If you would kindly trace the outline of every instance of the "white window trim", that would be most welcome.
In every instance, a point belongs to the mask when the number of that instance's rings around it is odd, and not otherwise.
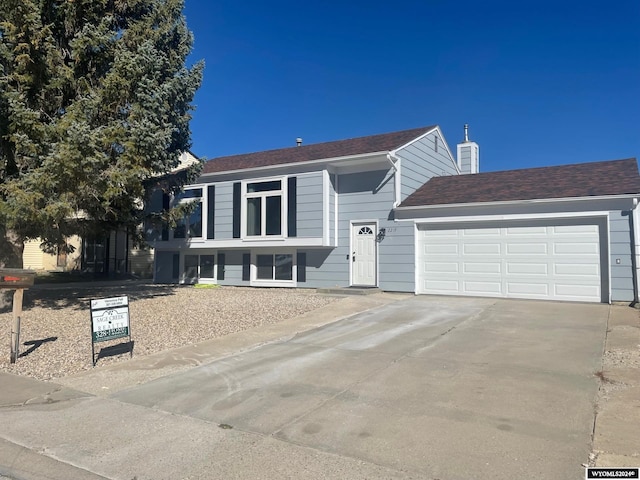
[[[180,254],[179,271],[179,284],[186,284],[185,269],[185,258],[187,255],[198,256],[197,271],[197,283],[204,284],[217,284],[218,280],[218,252],[204,252],[196,250],[195,251],[189,250]],[[214,256],[214,266],[213,277],[203,278],[201,276],[201,269],[200,256]]]
[[[251,258],[250,273],[251,271],[250,282],[250,286],[277,287],[297,287],[297,250],[287,250],[269,249],[268,251],[256,250],[251,250]],[[292,255],[292,280],[275,280],[257,279],[257,255],[281,255]]]
[[[257,179],[241,180],[241,185],[242,199],[240,208],[241,232],[241,240],[265,240],[282,239],[287,238],[288,226],[288,220],[287,216],[288,208],[288,176],[279,176],[275,177],[268,177]],[[247,200],[250,198],[265,198],[268,196],[274,196],[272,192],[279,192],[281,199],[281,235],[266,235],[266,201],[261,202],[261,227],[262,235],[247,235]],[[247,193],[247,185],[255,183],[265,183],[272,181],[281,181],[281,189],[263,192]]]
[[[169,241],[197,242],[206,240],[206,214],[205,210],[207,190],[206,185],[191,185],[183,189],[184,192],[192,190],[202,189],[201,197],[196,197],[181,199],[178,201],[178,205],[188,204],[186,203],[196,202],[200,203],[201,217],[201,235],[197,237],[191,237],[188,235],[189,231],[188,222],[186,226],[185,237],[174,237],[175,228],[169,228]],[[171,202],[175,202],[175,196],[172,195]]]

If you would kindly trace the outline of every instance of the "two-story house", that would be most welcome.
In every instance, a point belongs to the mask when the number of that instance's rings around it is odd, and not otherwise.
[[[219,158],[206,162],[198,183],[188,186],[181,198],[169,199],[159,194],[155,197],[155,207],[169,206],[169,202],[198,201],[200,205],[194,214],[155,243],[155,281],[160,282],[211,282],[226,285],[321,287],[346,286],[379,287],[389,291],[414,291],[414,234],[412,224],[394,222],[394,208],[431,177],[460,174],[460,169],[438,126],[410,130],[371,136]]]
[[[206,162],[198,182],[186,187],[182,195],[174,199],[157,192],[150,207],[160,210],[178,202],[198,202],[195,211],[175,228],[158,232],[153,243],[155,250],[154,280],[161,283],[215,283],[223,285],[321,288],[340,287],[378,287],[384,291],[603,302],[638,300],[638,286],[640,178],[635,159],[487,173],[479,173],[479,146],[465,136],[453,155],[438,125],[386,134],[217,158]]]

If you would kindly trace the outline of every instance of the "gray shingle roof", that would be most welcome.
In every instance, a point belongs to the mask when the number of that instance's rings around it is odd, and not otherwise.
[[[402,202],[401,207],[475,203],[526,200],[636,194],[640,193],[640,177],[635,157],[628,159],[503,171],[454,176],[433,177]]]
[[[203,168],[202,174],[206,174],[237,170],[304,162],[332,158],[393,150],[415,139],[436,127],[430,126],[415,129],[341,140],[252,153],[215,158],[206,162]]]

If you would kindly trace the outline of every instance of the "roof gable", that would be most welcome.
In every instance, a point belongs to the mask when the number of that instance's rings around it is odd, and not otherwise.
[[[252,153],[221,157],[212,159],[206,162],[203,167],[202,174],[209,174],[263,167],[291,164],[379,152],[391,151],[406,144],[436,127],[434,126],[426,127],[382,134],[321,143],[286,148]]]
[[[402,203],[400,207],[516,201],[523,200],[567,198],[632,194],[640,194],[640,177],[635,157],[629,159],[535,168],[482,173],[466,175],[434,177],[419,188]]]

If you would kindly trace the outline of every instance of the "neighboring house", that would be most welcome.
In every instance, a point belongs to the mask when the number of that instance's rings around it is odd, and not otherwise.
[[[155,249],[154,281],[161,283],[213,283],[228,285],[320,288],[357,286],[404,292],[586,301],[632,301],[637,297],[634,231],[638,231],[637,200],[640,196],[640,181],[635,160],[629,160],[479,174],[479,147],[466,136],[454,158],[438,126],[214,159],[206,163],[200,178],[175,199],[157,193],[150,207],[160,210],[178,202],[198,202],[195,212],[174,229],[155,233],[152,244]]]
[[[40,247],[42,241],[38,239],[26,240],[23,253],[23,268],[42,271],[68,271],[80,269],[81,259],[81,239],[75,236],[67,241],[75,248],[73,253],[58,252],[57,254],[44,253]]]
[[[56,255],[44,253],[40,248],[41,241],[37,239],[26,241],[23,256],[23,267],[29,269],[51,271],[79,271],[101,275],[118,275],[127,274],[143,278],[152,278],[154,257],[152,247],[142,248],[134,247],[129,234],[123,230],[114,230],[103,236],[82,238],[75,236],[68,239],[68,243],[74,247],[74,253],[65,254],[61,252]],[[179,165],[173,170],[172,174],[178,173],[199,160],[191,152],[185,152],[181,154]]]

